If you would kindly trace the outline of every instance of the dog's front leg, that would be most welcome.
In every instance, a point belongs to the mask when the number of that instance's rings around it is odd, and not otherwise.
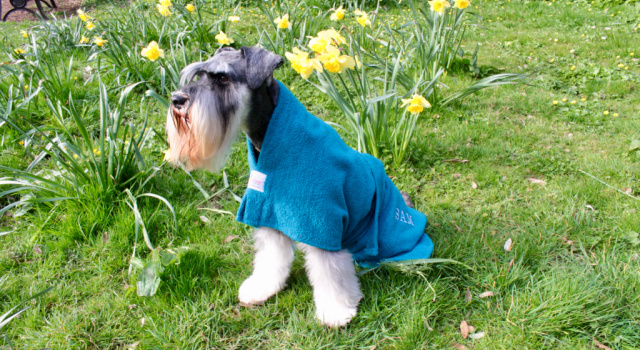
[[[352,254],[345,250],[331,252],[300,243],[299,248],[305,252],[307,274],[314,289],[314,299],[316,307],[316,316],[322,324],[330,327],[347,325],[356,314],[358,304],[362,296],[353,261]]]
[[[259,227],[254,232],[255,247],[254,269],[252,275],[244,281],[239,290],[239,300],[241,304],[248,305],[253,305],[262,303],[284,288],[286,284],[286,280],[289,275],[294,256],[293,245],[293,241],[281,232],[277,230],[265,227]]]

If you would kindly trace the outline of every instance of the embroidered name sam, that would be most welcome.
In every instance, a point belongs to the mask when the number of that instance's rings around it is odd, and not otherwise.
[[[396,208],[395,217],[395,219],[404,223],[414,226],[414,224],[412,218],[410,214],[401,210],[398,208]]]

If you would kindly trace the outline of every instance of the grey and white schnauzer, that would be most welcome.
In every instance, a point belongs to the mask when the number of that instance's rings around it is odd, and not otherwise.
[[[190,64],[181,71],[181,88],[172,94],[166,127],[170,148],[166,158],[173,163],[184,163],[188,170],[199,168],[217,172],[225,163],[233,143],[241,129],[247,137],[251,177],[238,213],[238,221],[254,226],[255,253],[253,274],[244,281],[239,290],[239,302],[244,305],[261,304],[284,288],[294,259],[294,240],[305,254],[307,274],[313,287],[317,318],[326,326],[344,326],[352,320],[362,296],[353,260],[371,265],[386,260],[403,260],[429,257],[434,246],[424,232],[426,217],[412,208],[384,173],[382,163],[370,156],[360,154],[344,144],[337,133],[324,122],[308,113],[286,87],[273,78],[273,71],[284,63],[281,56],[257,47],[244,47],[238,50],[226,47],[220,49],[209,60]]]

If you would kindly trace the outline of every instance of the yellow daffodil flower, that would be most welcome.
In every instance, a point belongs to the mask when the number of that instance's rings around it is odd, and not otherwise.
[[[169,9],[169,7],[161,5],[162,4],[157,4],[157,9],[160,14],[165,17],[167,17],[171,15],[171,13]]]
[[[79,9],[78,8],[77,13],[78,17],[84,22],[88,22],[86,21],[90,18],[89,17],[83,10]]]
[[[609,111],[607,110],[606,110],[602,113],[605,115],[609,115]]]
[[[29,34],[25,31],[24,30],[20,31],[20,32],[24,38],[28,38],[29,36]]]
[[[79,43],[82,44],[88,44],[89,42],[89,38],[88,38],[83,35],[80,40]]]
[[[89,30],[91,30],[95,28],[95,26],[91,21],[87,21],[86,24],[86,28]]]
[[[185,7],[186,10],[190,12],[194,12],[195,10],[195,6],[192,4],[187,4]]]
[[[16,48],[18,49],[14,49],[14,53],[18,55],[26,53],[26,51],[20,48]]]
[[[312,49],[314,51],[318,53],[323,53],[328,45],[330,45],[330,41],[320,37],[311,37],[311,39],[308,44],[308,47]]]
[[[293,48],[293,53],[287,52],[285,54],[286,58],[290,61],[293,69],[298,73],[305,79],[308,79],[315,69],[320,72],[324,71],[319,59],[309,59],[309,53],[302,51],[297,48]]]
[[[352,68],[355,66],[355,62],[354,58],[347,55],[340,55],[340,51],[336,46],[328,45],[325,52],[317,57],[318,60],[324,64],[324,68],[333,73],[341,73],[344,69],[348,68]]]
[[[167,8],[172,6],[172,4],[171,0],[159,0],[159,5],[164,7],[168,7]]]
[[[318,37],[324,38],[327,39],[334,44],[338,46],[341,44],[346,44],[346,40],[344,36],[343,36],[337,31],[334,28],[330,28],[330,29],[318,32]]]
[[[93,43],[100,47],[104,47],[102,46],[108,42],[108,41],[99,37],[94,36],[93,41]]]
[[[470,1],[468,0],[455,0],[454,8],[455,7],[460,9],[464,9],[470,5]]]
[[[368,25],[371,27],[372,24],[369,18],[368,14],[358,9],[353,13],[357,16],[356,20],[362,27],[366,27]]]
[[[286,14],[284,16],[276,18],[274,21],[274,22],[280,30],[281,29],[286,29],[290,27],[289,16],[290,15]]]
[[[220,31],[215,37],[219,44],[224,45],[229,45],[233,43],[234,41],[233,39],[229,37],[222,31]]]
[[[331,14],[330,19],[333,21],[339,21],[343,19],[345,15],[345,11],[341,6]]]
[[[319,32],[317,37],[310,37],[311,39],[308,44],[308,47],[314,51],[321,54],[325,52],[327,46],[332,45],[338,46],[346,43],[346,39],[338,32],[333,28],[327,30]]]
[[[402,103],[401,107],[408,105],[407,111],[411,113],[418,113],[422,112],[424,108],[430,108],[431,104],[422,96],[418,94],[414,94],[410,99],[401,99],[403,103]]]
[[[446,9],[452,6],[451,5],[447,0],[431,0],[429,2],[431,10],[440,14],[441,15],[443,14],[445,9]]]
[[[153,41],[148,44],[148,46],[142,49],[141,55],[152,61],[154,61],[161,57],[164,57],[164,52],[161,48],[160,50],[158,43],[155,41]]]
[[[238,16],[229,16],[228,19],[228,21],[235,23],[239,22],[240,21],[240,17]]]

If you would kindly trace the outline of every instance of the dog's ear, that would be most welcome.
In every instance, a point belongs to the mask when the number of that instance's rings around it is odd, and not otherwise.
[[[249,88],[254,90],[260,87],[268,78],[272,76],[273,72],[284,63],[283,57],[264,49],[256,47],[242,47],[241,52],[246,61],[246,77]]]

